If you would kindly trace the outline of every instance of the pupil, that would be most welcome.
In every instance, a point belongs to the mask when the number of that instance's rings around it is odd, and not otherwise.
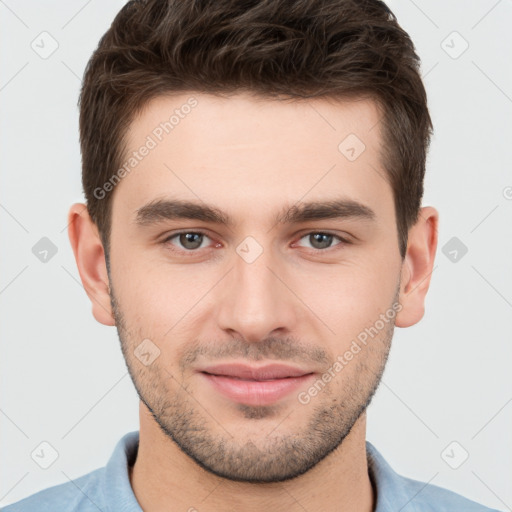
[[[180,236],[180,241],[185,248],[192,249],[198,248],[201,244],[201,240],[200,238],[202,235],[198,233],[185,233]],[[197,239],[199,239],[199,244],[197,240]],[[195,241],[193,240],[196,239]]]
[[[318,234],[313,234],[314,240],[315,238],[315,243],[319,241],[321,246],[316,248],[322,248],[329,247],[331,239],[333,235],[331,235],[323,233],[316,233]]]
[[[182,245],[189,249],[194,249],[200,247],[201,243],[201,234],[197,233],[185,233],[180,236]],[[329,247],[332,237],[333,236],[328,234],[322,233],[318,233],[311,235],[315,242],[312,244],[318,248],[324,248]]]

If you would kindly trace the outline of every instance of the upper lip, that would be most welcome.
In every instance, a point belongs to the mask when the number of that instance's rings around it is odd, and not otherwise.
[[[287,365],[274,363],[256,367],[240,363],[226,363],[205,367],[199,371],[214,375],[218,375],[250,380],[269,380],[283,378],[303,376],[314,372]]]

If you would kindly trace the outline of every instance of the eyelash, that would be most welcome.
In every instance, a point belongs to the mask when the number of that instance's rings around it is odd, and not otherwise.
[[[206,237],[210,238],[208,234],[200,230],[194,231],[189,230],[185,230],[174,233],[165,238],[161,243],[165,245],[170,245],[174,248],[170,249],[177,252],[188,253],[192,255],[199,252],[200,248],[192,250],[181,249],[177,248],[170,243],[171,240],[183,234],[195,234],[202,235]],[[336,249],[339,246],[348,245],[352,243],[347,239],[333,233],[330,233],[326,231],[310,231],[304,234],[298,239],[301,240],[305,237],[313,234],[317,234],[328,235],[338,239],[341,242],[329,248],[323,249],[308,249],[316,253],[329,252]]]

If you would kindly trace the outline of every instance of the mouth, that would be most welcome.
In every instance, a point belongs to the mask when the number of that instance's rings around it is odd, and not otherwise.
[[[255,367],[244,364],[234,363],[210,366],[202,369],[198,372],[215,391],[235,402],[247,405],[270,405],[289,395],[310,381],[315,374],[314,372],[282,364],[271,364]]]

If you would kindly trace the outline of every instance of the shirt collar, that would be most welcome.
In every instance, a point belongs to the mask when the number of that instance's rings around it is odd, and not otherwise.
[[[106,466],[102,489],[104,500],[108,507],[109,512],[142,512],[142,509],[137,501],[130,483],[129,475],[128,471],[129,465],[133,465],[137,454],[139,439],[139,431],[134,431],[126,434],[120,439],[115,447],[112,455]]]
[[[135,462],[139,440],[139,431],[134,431],[126,434],[119,440],[110,459],[107,464],[102,490],[107,504],[111,512],[143,512],[137,501],[130,484],[128,469]],[[413,512],[417,510],[413,502],[414,495],[410,496],[405,490],[403,484],[404,478],[396,473],[372,444],[366,440],[368,469],[369,475],[375,494],[375,505],[374,512],[396,512],[397,505],[404,507],[408,504],[407,512]]]
[[[396,473],[376,448],[370,442],[366,441],[368,470],[374,491],[375,497],[375,503],[374,512],[394,512],[406,508],[407,512],[420,512],[416,504],[413,500],[423,487],[420,486],[419,490],[414,486],[412,487],[406,484],[411,481]]]

